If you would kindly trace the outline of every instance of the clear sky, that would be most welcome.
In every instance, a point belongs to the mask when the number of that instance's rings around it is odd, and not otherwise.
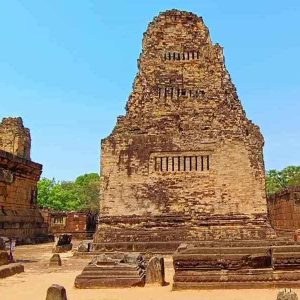
[[[191,11],[202,16],[210,31],[213,42],[221,44],[224,48],[227,67],[249,118],[259,125],[265,137],[265,160],[267,169],[280,169],[288,165],[300,165],[300,0],[254,0],[250,1],[216,0],[153,0],[149,1],[135,0],[130,1],[78,0],[7,0],[0,0],[0,118],[7,116],[22,116],[25,126],[30,128],[32,137],[32,159],[44,165],[44,176],[61,180],[71,180],[84,173],[99,172],[100,140],[110,134],[118,115],[124,114],[124,109],[137,69],[137,59],[141,49],[142,36],[149,22],[161,11],[174,8]]]

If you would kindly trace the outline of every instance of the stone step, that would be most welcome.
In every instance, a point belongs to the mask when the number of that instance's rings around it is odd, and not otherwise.
[[[145,284],[145,278],[143,277],[129,278],[123,277],[125,278],[108,278],[110,277],[102,278],[87,278],[79,276],[77,276],[75,280],[75,287],[78,288],[125,288],[139,286],[144,286]]]

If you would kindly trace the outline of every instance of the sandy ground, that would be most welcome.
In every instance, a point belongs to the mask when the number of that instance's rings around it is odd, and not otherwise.
[[[157,286],[153,287],[118,289],[86,289],[82,290],[74,288],[74,279],[82,270],[89,261],[89,259],[85,259],[73,257],[71,252],[66,254],[61,254],[63,266],[55,269],[48,267],[49,260],[52,255],[51,251],[52,247],[52,244],[33,245],[16,247],[15,258],[25,266],[25,272],[5,279],[0,279],[0,300],[44,300],[46,297],[46,291],[51,284],[59,284],[64,286],[67,291],[68,300],[172,300],[200,300],[275,300],[279,290],[275,289],[232,290],[221,290],[195,291],[191,290],[185,291],[171,291],[173,271],[171,257],[166,257],[166,280],[171,284],[163,287]],[[300,295],[300,289],[295,291]]]

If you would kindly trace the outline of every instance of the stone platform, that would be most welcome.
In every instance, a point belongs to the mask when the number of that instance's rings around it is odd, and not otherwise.
[[[13,263],[9,264],[0,266],[0,278],[3,278],[11,276],[15,274],[24,272],[24,266],[18,263]]]
[[[251,218],[244,215],[209,215],[203,214],[194,219],[178,214],[171,214],[162,216],[141,216],[113,217],[100,217],[99,232],[95,236],[92,248],[93,251],[105,253],[118,251],[123,252],[133,252],[169,254],[174,253],[181,243],[193,243],[197,241],[223,241],[238,240],[242,241],[247,240],[267,240],[274,239],[275,235],[274,231],[268,223],[264,215]]]
[[[118,288],[138,286],[145,286],[145,262],[143,256],[136,254],[132,254],[128,255],[120,253],[115,253],[108,256],[104,254],[95,257],[84,269],[82,273],[75,278],[75,287],[80,288]]]
[[[273,245],[267,241],[263,241],[256,244],[247,242],[233,243],[222,246],[218,244],[208,246],[203,244],[193,245],[182,245],[178,248],[173,257],[173,262],[175,271],[173,287],[174,290],[187,289],[200,289],[251,288],[271,288],[275,287],[300,288],[300,244],[289,244]]]

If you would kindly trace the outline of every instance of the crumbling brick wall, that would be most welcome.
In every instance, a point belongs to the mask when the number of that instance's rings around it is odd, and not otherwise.
[[[284,234],[284,232],[289,232],[293,235],[295,230],[300,229],[300,187],[292,187],[284,190],[273,195],[269,196],[267,200],[270,219],[271,224],[274,228],[279,234]]]
[[[0,149],[7,152],[11,153],[19,157],[26,158],[24,159],[30,160],[30,156],[31,142],[30,133],[29,129],[24,127],[23,122],[21,118],[4,118],[0,124]]]
[[[47,226],[44,222],[42,217],[36,206],[37,187],[37,183],[40,177],[43,166],[30,160],[30,134],[28,129],[24,128],[23,123],[21,118],[5,118],[0,125],[0,236],[14,237],[21,241],[29,241],[39,235],[47,233]]]
[[[46,223],[48,224],[50,233],[55,234],[70,233],[75,238],[84,239],[92,236],[94,232],[89,232],[87,226],[88,218],[88,214],[84,212],[64,212],[45,210],[40,210]]]
[[[143,39],[143,49],[138,61],[139,70],[133,85],[133,90],[127,103],[125,116],[120,116],[111,135],[101,141],[101,173],[102,179],[100,210],[100,223],[95,241],[97,243],[124,241],[166,241],[186,239],[253,238],[272,236],[272,231],[266,221],[267,215],[264,166],[262,149],[264,141],[259,129],[247,118],[225,65],[222,46],[211,42],[209,32],[202,19],[194,14],[175,10],[171,10],[161,14],[150,23]]]

